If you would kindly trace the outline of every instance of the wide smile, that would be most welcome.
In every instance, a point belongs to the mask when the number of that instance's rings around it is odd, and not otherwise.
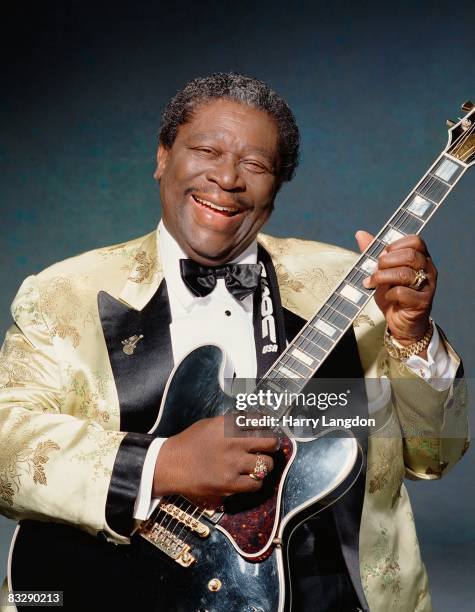
[[[192,197],[195,203],[202,207],[207,209],[219,215],[230,217],[235,216],[241,213],[243,211],[239,208],[234,206],[225,206],[221,204],[218,204],[209,200],[205,199],[199,197],[192,193]]]

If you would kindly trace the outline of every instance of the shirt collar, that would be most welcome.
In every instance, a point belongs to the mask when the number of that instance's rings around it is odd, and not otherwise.
[[[181,277],[179,260],[187,257],[177,242],[166,228],[161,219],[158,226],[157,237],[160,252],[164,276],[166,280],[168,290],[173,292],[184,308],[190,309],[197,300],[204,300],[208,298],[195,297],[183,281]],[[249,264],[253,264],[257,263],[257,242],[255,239],[241,254],[229,263]]]

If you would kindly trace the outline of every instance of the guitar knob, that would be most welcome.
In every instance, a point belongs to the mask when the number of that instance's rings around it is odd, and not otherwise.
[[[448,128],[452,128],[457,122],[453,120],[449,119],[447,119],[446,124]]]
[[[474,103],[469,100],[467,101],[465,101],[461,106],[461,110],[464,112],[469,112],[475,107]]]

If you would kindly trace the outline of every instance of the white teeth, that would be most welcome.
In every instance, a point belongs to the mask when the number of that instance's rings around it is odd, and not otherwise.
[[[202,199],[194,195],[194,199],[200,203],[207,206],[220,211],[231,212],[237,212],[238,210],[237,208],[231,207],[224,207]]]

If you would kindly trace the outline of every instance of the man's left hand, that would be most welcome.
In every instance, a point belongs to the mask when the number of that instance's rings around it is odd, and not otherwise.
[[[437,278],[437,270],[429,255],[424,241],[418,235],[408,235],[388,245],[378,259],[378,268],[363,284],[368,288],[375,288],[375,300],[385,317],[392,336],[403,345],[408,345],[416,342],[422,338],[429,328],[429,317],[436,288]],[[360,250],[364,251],[374,238],[370,233],[360,230],[355,235]],[[414,283],[417,270],[424,270],[428,278],[418,291],[410,287]]]

